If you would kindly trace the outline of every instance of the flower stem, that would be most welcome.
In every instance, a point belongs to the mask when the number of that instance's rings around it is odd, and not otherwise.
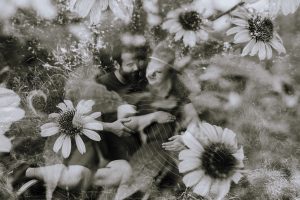
[[[236,9],[240,6],[244,5],[246,3],[242,1],[242,2],[239,3],[227,11],[223,13],[219,14],[215,16],[210,17],[209,19],[210,21],[214,21],[218,19],[227,14],[228,14]]]

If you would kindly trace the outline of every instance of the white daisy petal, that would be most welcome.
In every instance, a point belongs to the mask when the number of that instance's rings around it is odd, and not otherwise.
[[[250,55],[253,56],[257,54],[259,49],[259,47],[258,43],[255,43],[251,51]]]
[[[96,122],[91,122],[84,124],[84,128],[94,130],[103,130],[103,127],[102,123],[95,121]]]
[[[232,23],[238,26],[245,27],[249,26],[248,25],[248,22],[246,20],[235,18],[234,17],[231,21]]]
[[[233,182],[236,184],[238,183],[243,176],[240,172],[236,172],[238,173],[235,173],[232,177]]]
[[[232,155],[237,159],[241,161],[244,159],[244,154],[243,147],[241,147],[237,152]]]
[[[219,200],[225,199],[224,198],[228,193],[230,189],[231,184],[231,180],[229,179],[227,180],[223,180],[221,181],[220,179],[217,189],[217,194],[218,194],[216,199]]]
[[[90,24],[95,25],[99,24],[101,22],[102,12],[102,5],[103,7],[102,1],[98,1],[100,0],[96,1],[90,11]]]
[[[51,118],[55,119],[59,118],[60,114],[56,113],[53,113],[49,114],[48,118],[50,118],[51,120]]]
[[[0,87],[0,107],[6,107],[10,106],[15,107],[19,106],[21,100],[19,96],[13,91],[6,88]]]
[[[89,13],[95,2],[95,0],[77,0],[74,6],[74,11],[79,14],[80,17],[86,17]]]
[[[183,150],[180,152],[178,158],[179,156],[179,160],[182,160],[196,158],[200,158],[200,154],[194,151],[188,150],[190,149],[186,149],[184,150]]]
[[[94,131],[86,129],[83,129],[83,134],[89,138],[95,141],[100,141],[101,139],[100,135]]]
[[[81,100],[77,105],[76,109],[79,114],[86,114],[90,112],[91,112],[92,108],[95,103],[93,100]]]
[[[170,33],[175,33],[182,29],[182,26],[178,23],[174,23],[176,24],[172,24],[174,25],[170,27],[169,30]]]
[[[9,123],[17,121],[21,119],[25,116],[25,111],[17,107],[0,107],[0,114],[1,112],[0,119],[0,123]]]
[[[59,127],[55,126],[54,127],[46,128],[41,130],[41,133],[40,133],[42,137],[47,137],[57,134],[59,131]]]
[[[201,123],[200,126],[200,128],[204,135],[205,134],[207,136],[210,141],[215,142],[219,142],[220,138],[219,140],[218,135],[215,128],[211,125],[207,123]]]
[[[91,114],[90,113],[89,117],[96,119],[100,117],[101,116],[101,112],[95,112]]]
[[[242,52],[241,56],[245,56],[249,54],[254,46],[256,42],[255,41],[253,38],[251,41],[250,39],[250,41],[244,48]]]
[[[82,154],[84,154],[86,152],[86,148],[84,143],[80,136],[77,134],[75,136],[76,147],[77,145],[78,151]]]
[[[70,154],[71,150],[71,145],[72,147],[71,143],[71,139],[70,136],[66,136],[63,142],[62,147],[62,154],[64,158],[68,158]]]
[[[200,180],[203,176],[204,175],[204,171],[202,170],[198,170],[191,172],[184,176],[183,179],[183,183],[184,183],[186,187],[190,187],[196,185]]]
[[[258,56],[259,54],[259,59],[262,60],[264,60],[266,57],[266,53],[265,44],[262,42],[258,42],[259,48],[259,52]]]
[[[243,28],[238,26],[231,28],[225,33],[228,35],[236,34],[237,33],[246,29]]]
[[[201,163],[200,159],[196,159],[197,158],[193,159],[189,159],[183,160],[183,161],[179,163],[178,168],[180,173],[184,173],[194,170],[200,166],[201,164]]]
[[[248,31],[242,31],[238,33],[237,33],[234,38],[234,43],[244,43],[250,41],[252,39],[251,36],[250,36]]]
[[[180,25],[176,20],[173,19],[165,21],[162,25],[162,29],[166,30],[170,30],[172,26],[173,27],[175,24],[179,24]]]
[[[273,38],[270,43],[270,44],[279,54],[282,53],[286,53],[286,51],[283,45],[278,40]]]
[[[222,136],[222,142],[226,144],[235,147],[233,148],[237,148],[237,144],[236,135],[232,130],[225,128],[223,133]]]
[[[0,152],[10,152],[10,151],[12,147],[11,140],[5,136],[4,135],[0,135]]]
[[[210,189],[212,183],[212,179],[208,176],[204,175],[206,176],[203,176],[199,183],[197,184],[193,190],[193,192],[197,194],[202,196],[206,196],[208,193]]]
[[[267,59],[271,59],[272,57],[272,49],[270,45],[268,44],[266,44],[266,45]]]
[[[199,40],[206,41],[207,41],[209,37],[209,35],[206,31],[202,30],[201,30],[197,32],[197,36],[201,39]]]
[[[50,122],[52,123],[47,123],[43,125],[39,128],[41,128],[41,130],[50,128],[54,127],[58,127],[57,123]]]
[[[187,46],[194,47],[196,43],[196,36],[194,32],[192,31],[187,31],[184,33],[183,40],[183,41],[186,47]]]
[[[59,151],[63,144],[64,140],[66,136],[67,135],[63,134],[59,136],[56,140],[53,147],[53,151],[57,153]]]
[[[183,36],[184,35],[184,31],[182,28],[181,30],[177,32],[174,38],[175,42],[176,41],[180,40]]]
[[[186,131],[182,136],[182,139],[185,145],[193,151],[195,151],[195,152],[200,154],[200,153],[204,151],[203,147],[202,146],[197,140],[190,132]]]
[[[67,111],[68,109],[65,103],[60,103],[56,106],[63,111]]]
[[[68,100],[64,100],[64,102],[68,109],[72,109],[73,111],[74,107],[72,101]]]

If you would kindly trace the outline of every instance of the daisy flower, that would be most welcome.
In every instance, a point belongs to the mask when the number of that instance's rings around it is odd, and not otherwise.
[[[188,129],[182,136],[183,142],[189,149],[182,150],[179,154],[179,158],[180,162],[178,167],[180,173],[186,173],[182,180],[187,187],[192,187],[194,193],[202,196],[206,196],[210,193],[218,196],[215,199],[223,199],[230,189],[231,181],[238,183],[242,176],[241,170],[244,166],[243,164],[244,154],[242,148],[238,149],[236,134],[232,131],[228,129],[223,129],[220,127],[211,125],[207,123],[200,123],[198,124],[194,123],[189,125]]]
[[[56,106],[61,110],[59,113],[53,113],[49,115],[49,118],[52,118],[56,121],[54,122],[47,123],[41,126],[41,137],[48,137],[60,133],[60,136],[56,140],[54,144],[53,149],[56,154],[62,148],[62,154],[64,158],[69,157],[71,150],[71,138],[74,138],[78,151],[83,155],[86,151],[85,145],[81,137],[83,135],[95,141],[100,141],[101,139],[98,133],[94,132],[96,131],[103,130],[102,122],[96,121],[96,118],[100,117],[102,113],[97,112],[90,114],[92,107],[95,103],[94,101],[90,100],[82,100],[78,103],[76,108],[74,108],[73,103],[69,100],[64,100],[64,103],[60,103]]]
[[[76,12],[79,16],[84,18],[85,17],[89,16],[90,22],[90,24],[95,25],[100,23],[101,21],[102,15],[106,10],[110,9],[115,16],[120,19],[125,21],[127,24],[130,20],[133,12],[133,0],[71,0],[69,6],[71,11]]]
[[[10,139],[5,136],[4,133],[9,130],[10,127],[12,123],[17,121],[21,119],[25,116],[25,111],[18,107],[20,104],[21,99],[20,98],[14,91],[1,87],[0,88],[0,152],[9,152],[11,149],[12,145]]]
[[[175,34],[175,38],[174,36],[175,41],[178,41],[183,38],[183,43],[187,46],[193,47],[197,44],[195,43],[201,41],[199,40],[206,41],[208,38],[208,34],[207,30],[208,26],[208,20],[203,17],[203,11],[206,9],[195,9],[194,7],[190,6],[184,6],[178,9],[168,12],[166,21],[162,24],[162,28],[169,31],[171,34]]]
[[[251,14],[246,12],[240,13],[242,12],[235,12],[231,14],[236,15],[231,21],[236,26],[232,28],[227,31],[227,35],[235,34],[234,39],[234,43],[247,43],[242,52],[242,56],[250,55],[253,56],[258,54],[260,60],[269,59],[272,57],[272,47],[279,53],[287,53],[283,45],[280,37],[275,30],[273,22],[269,17],[265,17],[260,15]]]

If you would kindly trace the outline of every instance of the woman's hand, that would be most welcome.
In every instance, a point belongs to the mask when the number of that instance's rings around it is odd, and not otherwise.
[[[172,151],[180,151],[186,148],[185,147],[185,146],[182,140],[182,136],[180,135],[175,135],[168,139],[169,141],[170,142],[163,143],[162,146],[165,150]]]
[[[158,123],[167,123],[172,122],[176,120],[176,117],[173,115],[167,112],[162,111],[158,111],[156,112],[155,113],[154,120]]]
[[[125,136],[130,136],[134,131],[124,125],[124,123],[127,123],[131,121],[132,120],[128,118],[124,118],[115,121],[111,123],[104,123],[104,130],[111,132],[115,134],[120,137]]]

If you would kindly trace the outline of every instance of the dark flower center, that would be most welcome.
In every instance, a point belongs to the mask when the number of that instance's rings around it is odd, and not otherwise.
[[[202,22],[202,20],[199,14],[195,11],[189,11],[191,12],[186,12],[179,15],[179,21],[183,28],[186,30],[196,31],[200,29],[200,26]]]
[[[75,110],[69,110],[71,111],[66,111],[61,114],[58,120],[59,125],[60,129],[61,132],[70,136],[75,136],[77,134],[81,133],[82,128],[81,127],[77,127],[73,125],[73,119],[75,115]]]
[[[273,38],[273,34],[274,28],[273,23],[270,19],[266,18],[263,18],[259,16],[258,17],[249,19],[248,21],[250,34],[252,38],[256,39],[256,41],[268,42]]]
[[[204,152],[202,155],[202,166],[206,174],[216,179],[225,179],[229,177],[232,173],[235,168],[237,161],[235,157],[233,156],[231,151],[228,147],[223,144],[219,143],[215,143],[205,147]]]

